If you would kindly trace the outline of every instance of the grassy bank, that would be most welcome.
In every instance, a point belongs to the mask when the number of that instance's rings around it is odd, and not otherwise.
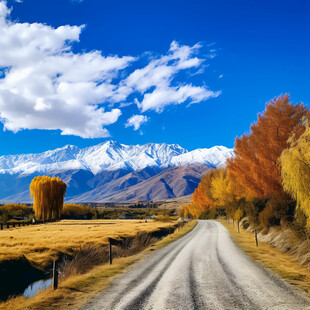
[[[139,232],[150,232],[162,228],[170,227],[176,224],[176,221],[163,222],[149,221],[148,222],[137,220],[63,220],[59,222],[16,228],[0,231],[0,245],[1,249],[0,256],[0,262],[16,259],[17,260],[22,257],[25,256],[28,261],[35,266],[43,269],[51,264],[52,259],[56,259],[59,255],[64,254],[70,255],[77,249],[88,244],[99,245],[107,245],[109,238],[119,239],[121,237],[134,237]]]
[[[238,245],[251,257],[255,260],[258,261],[268,268],[272,270],[278,274],[284,279],[290,283],[310,293],[310,271],[308,268],[304,267],[294,258],[290,255],[282,252],[271,246],[263,242],[258,241],[260,246],[256,247],[254,234],[249,232],[245,230],[240,227],[240,234],[238,231],[236,223],[234,229],[232,223],[228,223],[224,221],[220,221],[228,230]]]
[[[94,268],[86,274],[74,276],[67,279],[60,283],[58,290],[54,291],[50,288],[44,291],[39,292],[34,298],[28,299],[24,297],[18,297],[1,304],[0,305],[0,309],[12,309],[16,310],[23,309],[77,309],[102,290],[105,289],[116,276],[128,270],[129,267],[134,263],[145,258],[149,253],[170,243],[176,240],[184,235],[194,228],[197,223],[193,221],[178,230],[152,245],[145,250],[137,254],[128,257],[115,259],[111,266],[106,264]],[[161,225],[164,223],[155,223]]]

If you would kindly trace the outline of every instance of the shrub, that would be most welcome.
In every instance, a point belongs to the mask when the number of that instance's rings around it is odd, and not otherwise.
[[[216,207],[214,208],[213,208],[206,210],[200,214],[199,219],[214,219],[220,217],[226,216],[225,209],[220,207]]]
[[[300,208],[296,208],[294,219],[291,224],[291,227],[292,229],[296,234],[299,238],[304,239],[308,237],[309,235],[309,230],[307,226],[307,221],[308,217],[305,215],[304,211]]]
[[[92,218],[94,213],[94,210],[89,206],[80,205],[76,204],[64,204],[62,212],[62,217],[73,217],[79,215],[84,215],[88,217],[86,218]]]
[[[262,225],[266,228],[273,226],[277,226],[281,224],[281,221],[286,222],[292,222],[294,214],[295,208],[295,203],[292,201],[288,201],[280,200],[273,198],[268,201],[265,208],[264,209],[259,215],[259,219]]]
[[[268,199],[254,198],[253,200],[249,201],[244,201],[242,206],[241,207],[245,213],[249,220],[250,224],[257,226],[260,224],[259,214],[263,211],[268,201]]]
[[[168,222],[174,220],[173,218],[172,218],[168,215],[159,215],[154,219],[157,221]]]
[[[0,222],[6,222],[14,218],[15,217],[25,217],[32,218],[34,214],[33,209],[32,211],[32,206],[28,206],[25,204],[16,204],[10,203],[0,207]]]

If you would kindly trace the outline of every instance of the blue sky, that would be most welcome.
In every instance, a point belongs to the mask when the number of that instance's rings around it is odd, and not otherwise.
[[[0,1],[1,30],[0,37],[0,110],[1,115],[0,132],[0,155],[43,151],[71,144],[81,147],[92,145],[111,139],[127,144],[141,144],[149,142],[177,143],[189,150],[217,145],[233,146],[235,137],[249,130],[250,125],[269,100],[284,93],[290,93],[292,102],[310,104],[310,2],[297,0],[287,1],[202,1],[163,1],[87,0],[81,1],[59,0]]]

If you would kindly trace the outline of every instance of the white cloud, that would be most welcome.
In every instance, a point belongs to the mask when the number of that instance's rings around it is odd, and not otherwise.
[[[149,64],[144,67],[145,68],[135,70],[125,81],[126,85],[142,93],[143,93],[152,87],[170,86],[172,80],[177,73],[182,70],[199,66],[204,60],[196,57],[191,57],[193,53],[197,52],[200,47],[199,43],[192,47],[186,46],[180,46],[174,40],[171,44],[168,55],[164,55],[157,59],[152,59]]]
[[[60,130],[62,135],[74,135],[86,138],[108,137],[109,133],[105,127],[116,122],[124,109],[129,105],[135,104],[142,113],[151,110],[162,112],[167,105],[187,102],[188,104],[200,102],[219,95],[221,93],[210,90],[205,86],[197,86],[179,81],[185,77],[178,74],[184,70],[199,73],[206,67],[205,60],[197,57],[202,46],[198,44],[191,46],[181,45],[173,41],[167,54],[155,57],[148,54],[147,64],[143,67],[137,68],[129,75],[125,69],[139,58],[130,56],[103,56],[100,51],[94,51],[82,53],[74,53],[71,48],[74,42],[79,42],[79,38],[84,26],[71,26],[67,25],[56,28],[40,23],[19,23],[10,21],[10,10],[5,1],[0,1],[0,120],[4,125],[4,129],[16,132],[26,129]],[[126,122],[126,127],[133,126],[135,130],[148,120],[147,116],[135,115]]]
[[[125,127],[130,127],[130,126],[134,127],[134,130],[138,130],[142,124],[147,122],[148,121],[148,117],[143,115],[134,115],[128,119],[126,125],[125,123]]]
[[[5,71],[5,75],[0,81],[0,115],[5,129],[16,132],[22,129],[59,129],[63,135],[76,135],[86,138],[107,137],[110,133],[102,127],[116,122],[121,113],[119,109],[107,110],[99,104],[109,101],[113,102],[126,99],[127,95],[118,86],[111,83],[112,79],[117,76],[119,71],[128,66],[135,59],[131,57],[119,57],[115,56],[103,57],[99,51],[80,54],[73,53],[70,48],[70,42],[79,41],[79,36],[84,26],[63,26],[54,28],[38,23],[12,23],[7,18],[10,12],[5,2],[0,2],[0,65]]]
[[[156,88],[153,92],[145,94],[143,101],[137,104],[143,112],[149,110],[153,109],[157,112],[162,112],[165,106],[171,104],[179,104],[189,100],[189,104],[200,102],[209,99],[209,98],[218,96],[221,92],[214,92],[209,90],[204,87],[199,87],[188,85],[177,87],[162,87]]]
[[[172,83],[178,73],[183,70],[188,69],[197,68],[199,73],[204,59],[197,58],[195,55],[201,47],[201,45],[197,44],[192,47],[186,46],[180,46],[177,42],[173,41],[171,44],[168,54],[151,60],[144,68],[135,70],[124,82],[125,85],[144,95],[141,103],[136,99],[136,104],[143,113],[149,110],[154,110],[157,112],[162,112],[167,105],[174,104],[179,104],[188,101],[192,103],[204,101],[212,97],[216,97],[221,93],[212,91],[203,86],[193,86],[190,84],[182,84],[177,86],[173,86]]]

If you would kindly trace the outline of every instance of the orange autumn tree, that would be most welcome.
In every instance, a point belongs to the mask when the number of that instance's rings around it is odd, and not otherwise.
[[[31,198],[34,198],[33,208],[37,219],[48,220],[60,218],[67,186],[62,180],[57,177],[51,178],[47,176],[38,176],[33,179],[30,185],[30,190]]]
[[[284,95],[274,99],[267,103],[265,111],[261,114],[259,114],[257,122],[252,125],[250,134],[244,135],[240,138],[236,138],[234,150],[235,158],[228,160],[228,169],[230,174],[234,176],[236,180],[246,191],[247,197],[258,197],[262,198],[275,197],[281,197],[285,198],[286,196],[281,183],[280,170],[278,160],[283,150],[289,146],[287,141],[292,134],[299,136],[303,133],[304,129],[302,122],[303,117],[309,113],[308,109],[302,104],[298,104],[294,105],[289,102],[289,95]]]
[[[207,173],[207,174],[203,176],[200,182],[194,192],[192,196],[192,198],[196,206],[197,205],[202,211],[202,212],[213,207],[215,205],[214,202],[211,191],[211,184],[216,170],[212,170]]]

